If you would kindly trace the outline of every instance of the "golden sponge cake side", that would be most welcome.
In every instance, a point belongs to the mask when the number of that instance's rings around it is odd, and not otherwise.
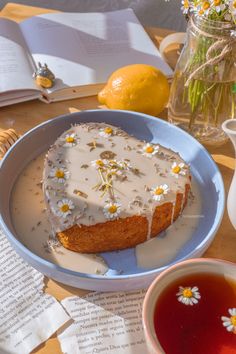
[[[147,241],[148,227],[148,222],[145,216],[139,216],[135,215],[124,219],[119,219],[90,226],[81,226],[75,225],[64,231],[57,233],[57,237],[64,247],[70,250],[83,253],[97,253],[101,252],[119,250],[133,247],[143,242]],[[156,207],[153,217],[151,229],[151,238],[156,236],[172,224],[172,222],[177,219],[180,213],[181,209],[183,195],[179,193],[176,197],[176,201],[173,221],[172,220],[173,206],[170,202]],[[185,203],[186,205],[189,189],[189,185],[186,185]]]

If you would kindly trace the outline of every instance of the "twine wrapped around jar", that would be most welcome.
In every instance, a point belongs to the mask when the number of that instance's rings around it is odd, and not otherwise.
[[[212,44],[207,51],[206,56],[206,62],[201,65],[190,74],[186,82],[185,83],[185,87],[188,87],[191,81],[191,80],[195,78],[197,74],[207,67],[207,66],[216,65],[218,64],[233,52],[233,46],[236,42],[236,33],[235,31],[231,31],[231,36],[228,38],[220,38],[218,41],[219,36],[207,33],[195,25],[192,19],[191,20],[191,25],[194,29],[195,31],[199,32],[199,35],[210,37],[217,40],[217,41]],[[219,54],[214,56],[214,51],[220,51],[220,53]]]

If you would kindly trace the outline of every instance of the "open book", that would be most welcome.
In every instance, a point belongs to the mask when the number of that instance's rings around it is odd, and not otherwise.
[[[100,13],[58,13],[44,14],[27,19],[19,24],[4,18],[0,18],[0,106],[6,105],[38,98],[46,102],[50,102],[69,99],[97,94],[113,71],[122,66],[135,63],[143,63],[153,65],[160,69],[168,76],[172,76],[172,70],[163,60],[159,52],[147,34],[131,9]],[[38,63],[46,63],[56,78],[54,86],[49,89],[44,89],[36,85],[32,75],[37,68]]]

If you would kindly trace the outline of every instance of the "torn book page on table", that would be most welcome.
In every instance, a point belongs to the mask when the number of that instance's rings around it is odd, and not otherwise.
[[[77,297],[70,297],[62,300],[62,304],[75,322],[64,330],[58,336],[63,354],[90,354],[95,353],[106,354],[110,353],[117,354],[143,354],[147,353],[147,348],[145,343],[142,325],[142,304],[146,290],[134,291],[136,292],[92,293],[87,295],[83,298]]]
[[[44,276],[25,262],[14,250],[0,228],[0,354],[27,354],[50,337],[56,331],[70,319],[60,304],[51,296],[43,292],[44,284]]]

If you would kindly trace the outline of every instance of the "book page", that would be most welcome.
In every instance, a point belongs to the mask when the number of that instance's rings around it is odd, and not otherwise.
[[[156,66],[168,75],[172,75],[172,71],[166,63],[162,60],[159,52],[139,22],[133,11],[129,9],[117,11],[102,13],[61,13],[45,14],[28,19],[21,23],[21,27],[27,42],[29,48],[35,62],[47,63],[50,68],[57,78],[55,87],[52,90],[82,85],[105,83],[112,72],[118,68],[129,64],[140,63],[144,63]]]
[[[41,97],[41,95],[39,91],[28,89],[20,89],[22,90],[9,91],[1,93],[0,94],[0,107],[6,106],[11,104],[15,104],[20,102],[24,102],[35,99]]]
[[[63,353],[78,354],[105,353],[103,354],[143,354],[147,353],[147,349],[144,337],[142,322],[142,304],[146,291],[141,289],[140,291],[128,292],[100,293],[97,292],[88,294],[84,298],[76,297],[70,297],[62,300],[62,304],[75,322],[59,334],[58,338],[60,342]]]
[[[58,302],[51,296],[43,292],[44,284],[44,276],[25,262],[13,249],[0,228],[0,353],[23,354],[27,354],[40,344],[46,340],[57,330],[69,320],[69,317]]]
[[[1,18],[0,21],[0,94],[4,92],[13,90],[30,89],[39,90],[34,83],[32,76],[34,69],[32,60],[30,57],[27,46],[25,42],[19,26],[18,24],[10,20]]]

